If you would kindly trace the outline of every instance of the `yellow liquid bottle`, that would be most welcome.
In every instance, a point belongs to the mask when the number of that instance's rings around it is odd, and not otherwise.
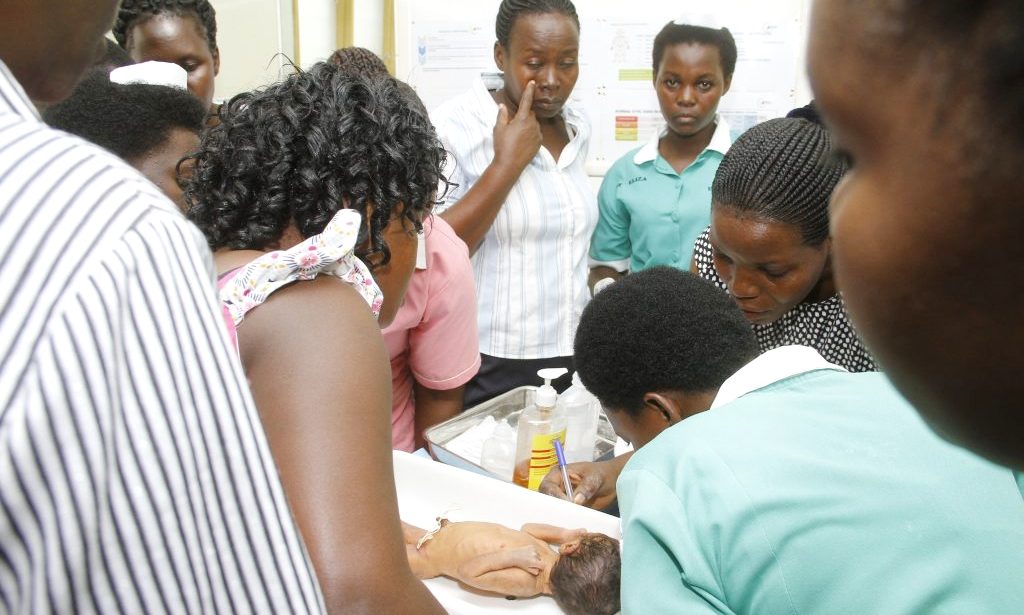
[[[524,408],[519,418],[513,483],[534,490],[538,489],[541,482],[551,468],[558,465],[553,443],[557,438],[564,446],[566,434],[566,418],[564,410],[557,405],[557,393],[549,382],[568,371],[563,368],[550,368],[537,372],[546,383],[537,390],[534,404]]]

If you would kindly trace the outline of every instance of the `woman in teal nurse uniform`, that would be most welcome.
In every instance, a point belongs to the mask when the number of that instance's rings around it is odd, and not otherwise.
[[[729,30],[671,22],[655,38],[653,53],[654,85],[666,125],[649,143],[619,159],[606,174],[599,195],[600,218],[590,247],[591,285],[604,278],[617,279],[626,273],[658,265],[668,265],[683,269],[689,266],[693,243],[709,222],[711,201],[710,188],[719,164],[730,145],[729,127],[717,114],[719,100],[729,89],[737,58],[735,42]]]

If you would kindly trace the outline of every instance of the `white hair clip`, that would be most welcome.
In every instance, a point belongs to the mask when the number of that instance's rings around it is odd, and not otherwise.
[[[167,86],[187,90],[187,72],[180,65],[164,62],[149,61],[117,68],[110,72],[110,83],[127,84],[137,83]]]

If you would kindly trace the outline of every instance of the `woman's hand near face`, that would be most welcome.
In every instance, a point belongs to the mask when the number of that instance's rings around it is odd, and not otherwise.
[[[508,107],[503,104],[499,105],[499,113],[494,129],[494,145],[495,155],[493,164],[507,167],[517,178],[538,152],[542,144],[542,134],[541,127],[532,109],[537,84],[531,81],[524,90],[516,112],[511,117]]]
[[[524,90],[518,109],[511,118],[507,105],[499,105],[499,111],[494,130],[494,145],[495,155],[491,163],[461,199],[441,214],[457,234],[467,245],[471,254],[475,252],[491,227],[508,195],[524,170],[540,149],[542,141],[541,127],[532,109],[536,83],[530,82]]]
[[[513,7],[504,35],[500,32],[494,47],[495,64],[504,76],[502,90],[491,95],[500,105],[493,133],[494,158],[461,197],[441,214],[473,254],[489,231],[513,187],[544,144],[556,160],[570,139],[563,116],[563,107],[570,97],[578,77],[579,24],[577,16],[556,9],[534,12]]]

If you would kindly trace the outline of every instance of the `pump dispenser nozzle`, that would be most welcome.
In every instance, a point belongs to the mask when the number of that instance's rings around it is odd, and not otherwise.
[[[569,371],[565,368],[546,368],[537,371],[539,377],[544,380],[544,385],[537,390],[535,397],[535,404],[540,408],[552,408],[556,405],[558,396],[556,390],[551,385],[551,381],[560,377]]]

